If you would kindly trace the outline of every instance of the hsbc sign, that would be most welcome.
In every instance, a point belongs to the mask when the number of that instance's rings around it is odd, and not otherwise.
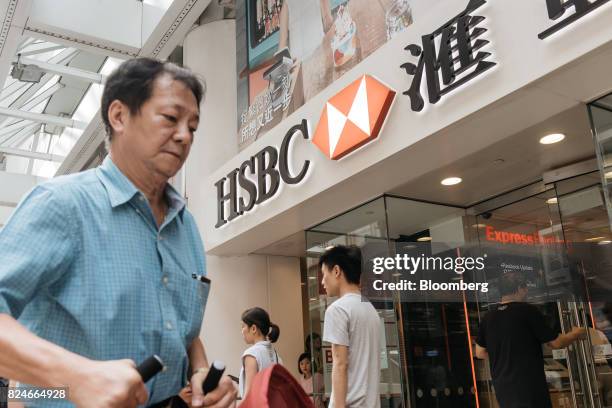
[[[319,150],[332,160],[338,160],[353,152],[378,137],[396,94],[393,90],[369,75],[364,75],[335,95],[326,103],[313,137],[312,141]],[[300,124],[293,126],[286,134],[279,148],[272,146],[267,146],[242,163],[240,167],[233,170],[225,177],[215,183],[217,194],[217,222],[214,228],[219,228],[253,209],[258,205],[270,200],[278,193],[281,182],[290,185],[296,185],[304,180],[310,168],[310,161],[306,160],[302,163],[299,171],[292,173],[290,168],[292,139],[300,133],[304,139],[310,139],[308,122],[303,119]]]

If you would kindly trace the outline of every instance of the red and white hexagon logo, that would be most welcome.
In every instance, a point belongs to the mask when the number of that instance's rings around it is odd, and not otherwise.
[[[312,140],[315,145],[326,155],[333,160],[337,160],[343,157],[378,137],[396,94],[395,92],[371,76],[364,75],[334,96],[327,102],[320,119]]]

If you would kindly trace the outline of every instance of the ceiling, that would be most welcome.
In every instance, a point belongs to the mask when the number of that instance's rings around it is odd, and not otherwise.
[[[91,98],[100,94],[102,85],[86,78],[82,73],[92,74],[92,78],[102,79],[102,71],[107,72],[119,62],[108,60],[106,56],[77,49],[69,46],[33,38],[24,38],[16,53],[15,61],[27,61],[24,65],[30,66],[48,64],[56,70],[65,70],[66,74],[50,71],[43,71],[38,82],[27,82],[8,76],[0,93],[0,106],[10,110],[16,114],[3,116],[0,122],[0,150],[8,157],[3,171],[45,177],[52,177],[66,155],[70,150],[97,109],[97,104],[88,103]],[[38,114],[43,114],[45,118],[32,120],[17,116],[24,112]],[[51,122],[57,120],[69,122],[64,126]],[[49,118],[53,121],[45,121]]]
[[[102,87],[105,77],[123,60],[137,56],[154,56],[164,59],[180,44],[185,34],[201,15],[212,0],[108,0],[101,2],[74,0],[5,0],[0,3],[0,19],[3,29],[0,35],[0,85],[0,129],[0,171],[48,178],[54,176],[83,136],[88,139],[93,131],[103,133],[97,114]],[[16,64],[27,73],[41,72],[38,78],[28,80],[14,68]],[[80,150],[69,157],[80,156]]]
[[[595,153],[586,105],[580,104],[563,112],[458,161],[444,165],[437,169],[389,192],[400,196],[466,207],[489,198],[527,184],[540,180],[545,172],[593,157]],[[562,133],[567,136],[562,142],[550,145],[539,144],[539,138],[551,133]],[[440,184],[440,180],[452,176],[461,177],[464,181],[456,186],[445,187]]]

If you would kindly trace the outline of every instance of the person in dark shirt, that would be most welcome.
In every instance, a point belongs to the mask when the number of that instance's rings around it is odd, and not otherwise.
[[[489,359],[493,384],[500,408],[551,408],[552,406],[545,377],[542,344],[546,344],[554,349],[564,348],[577,340],[585,338],[587,332],[582,328],[574,328],[567,334],[558,334],[547,325],[541,312],[534,306],[525,302],[527,295],[527,286],[520,273],[509,272],[500,277],[499,288],[502,296],[500,304],[497,309],[488,313],[481,322],[479,335],[476,341],[476,358]]]

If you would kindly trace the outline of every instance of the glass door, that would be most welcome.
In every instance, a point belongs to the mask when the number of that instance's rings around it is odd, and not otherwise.
[[[525,189],[480,205],[471,212],[475,213],[473,226],[475,237],[481,248],[489,254],[490,266],[486,269],[487,279],[495,288],[495,280],[505,272],[519,270],[523,272],[529,289],[528,301],[539,308],[551,328],[560,333],[570,331],[572,327],[584,327],[589,337],[561,350],[551,350],[547,345],[543,346],[545,374],[553,406],[567,408],[612,407],[612,348],[610,344],[612,337],[612,240],[604,192],[599,171],[559,180],[546,186],[540,183]],[[477,362],[481,405],[496,406],[488,365]],[[498,305],[500,295],[493,290],[473,305],[476,318],[470,322],[477,331],[479,318]]]
[[[465,408],[478,407],[474,360],[470,356],[470,329],[467,325],[467,303],[459,298],[445,296],[442,292],[421,292],[414,296],[405,294],[399,306],[401,314],[400,325],[403,342],[402,349],[405,357],[406,397],[411,407],[418,408]],[[386,202],[389,232],[390,252],[392,256],[439,257],[462,250],[466,242],[465,231],[466,209],[432,203],[387,196]],[[416,272],[416,276],[427,277],[427,272]]]
[[[497,289],[497,281],[505,273],[520,272],[526,281],[528,289],[528,301],[539,309],[549,327],[559,333],[567,331],[577,324],[572,321],[567,299],[573,299],[571,291],[573,279],[567,256],[560,215],[554,189],[537,183],[523,189],[481,204],[470,212],[476,213],[472,226],[473,237],[480,247],[482,252],[488,254],[488,264],[484,274],[492,289],[475,304],[470,323],[477,333],[480,319],[500,303],[500,295]],[[549,393],[554,407],[591,407],[579,395],[585,395],[577,355],[573,349],[553,350],[544,345],[543,350],[544,359],[543,363]],[[481,406],[497,407],[488,361],[477,360],[479,392]]]
[[[606,205],[606,196],[600,172],[593,172],[554,183],[561,222],[568,249],[568,262],[581,279],[582,289],[579,294],[579,301],[568,304],[567,315],[569,322],[587,329],[588,341],[579,342],[576,346],[585,394],[586,406],[601,407],[612,407],[612,370],[608,362],[612,360],[612,349],[609,342],[612,337],[612,314],[609,313],[612,290],[612,237]]]
[[[382,407],[409,407],[413,408],[446,407],[462,407],[469,408],[478,406],[473,361],[470,357],[469,328],[466,324],[467,303],[434,298],[420,297],[411,300],[401,299],[399,292],[390,295],[370,294],[362,288],[378,311],[384,328],[382,334],[380,399]],[[465,243],[464,230],[465,209],[389,196],[383,196],[316,226],[306,232],[307,250],[310,329],[312,338],[321,337],[326,307],[336,299],[327,297],[321,285],[318,257],[327,247],[339,244],[360,246],[365,266],[377,257],[393,258],[416,251],[426,254],[439,254],[454,250]],[[323,362],[318,367],[325,378],[325,398],[330,396],[332,363],[330,345],[320,342],[312,348],[312,354]],[[399,281],[402,274],[390,270],[390,281]]]
[[[358,207],[314,227],[306,232],[307,254],[307,280],[309,299],[309,338],[315,339],[308,344],[315,363],[315,370],[322,374],[325,382],[324,392],[321,396],[323,400],[328,400],[331,392],[331,380],[332,360],[331,345],[321,341],[326,308],[336,299],[327,296],[321,284],[322,276],[318,264],[320,255],[329,247],[335,245],[355,245],[361,248],[364,261],[379,256],[388,256],[389,252],[385,201],[382,197]],[[393,299],[383,300],[370,299],[377,310],[382,324],[380,360],[381,368],[380,396],[382,408],[393,408],[406,407],[404,393],[402,367],[402,357],[400,347],[397,303]]]

